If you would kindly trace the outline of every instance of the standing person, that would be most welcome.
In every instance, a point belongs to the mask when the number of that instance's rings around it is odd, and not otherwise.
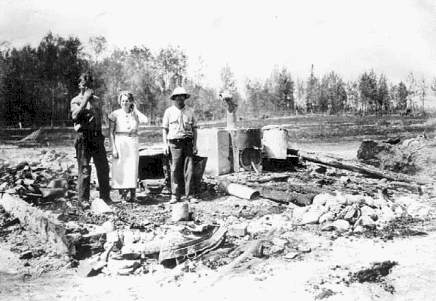
[[[91,75],[87,73],[82,73],[79,78],[79,85],[80,93],[71,100],[71,112],[75,130],[77,134],[75,141],[76,156],[78,163],[78,181],[77,186],[79,202],[89,202],[90,194],[90,181],[92,169],[90,163],[92,157],[97,172],[97,176],[100,189],[100,198],[108,203],[112,202],[110,198],[109,169],[104,142],[104,137],[102,134],[102,113],[101,104],[99,98],[95,96],[92,87],[93,80]]]
[[[182,87],[178,87],[173,92],[170,98],[174,101],[174,105],[166,109],[162,122],[164,149],[166,154],[170,153],[171,159],[171,198],[170,203],[175,203],[181,200],[182,188],[183,182],[186,199],[192,202],[199,201],[193,195],[193,157],[197,152],[197,148],[196,143],[197,139],[196,120],[193,109],[185,105],[185,100],[191,96]]]
[[[130,197],[129,201],[136,201],[136,192],[138,176],[139,152],[139,146],[138,133],[139,123],[148,123],[148,118],[136,109],[133,94],[128,91],[124,91],[119,94],[118,101],[121,107],[120,109],[116,110],[109,115],[109,136],[112,149],[112,188],[120,190],[123,200],[127,200],[127,194],[130,190]]]

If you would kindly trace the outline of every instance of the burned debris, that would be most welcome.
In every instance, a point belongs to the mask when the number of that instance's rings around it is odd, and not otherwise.
[[[157,274],[165,270],[173,270],[175,282],[184,274],[208,272],[213,275],[207,285],[213,286],[226,275],[241,273],[245,270],[254,270],[265,259],[281,258],[287,262],[299,262],[317,251],[311,244],[296,238],[296,233],[305,231],[329,238],[342,236],[389,240],[401,237],[426,235],[418,226],[434,218],[434,208],[430,202],[435,193],[430,175],[400,173],[396,170],[382,169],[367,160],[350,160],[305,152],[287,148],[285,129],[271,126],[263,131],[249,129],[235,135],[236,130],[216,129],[204,131],[204,148],[200,150],[196,163],[196,186],[201,202],[168,204],[168,165],[160,148],[141,148],[140,153],[138,203],[118,202],[109,205],[96,197],[88,204],[79,204],[75,190],[76,172],[71,155],[58,151],[42,151],[36,160],[19,163],[2,162],[0,184],[2,197],[0,202],[2,206],[0,230],[6,240],[25,228],[34,230],[48,246],[17,247],[22,262],[33,262],[52,255],[63,259],[63,265],[75,269],[80,276]],[[323,299],[336,294],[331,289],[317,295],[317,299]],[[243,139],[235,145],[232,139]],[[99,188],[94,178],[94,188]]]

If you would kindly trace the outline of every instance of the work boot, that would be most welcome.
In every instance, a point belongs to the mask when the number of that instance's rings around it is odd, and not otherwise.
[[[161,194],[167,195],[171,194],[170,188],[169,190],[166,186],[164,186],[161,192]]]
[[[189,202],[192,203],[199,203],[200,199],[197,197],[193,195],[189,195],[191,196],[188,196]]]
[[[199,203],[200,201],[201,200],[193,196],[192,195],[189,199],[189,202],[192,203]]]
[[[105,197],[107,198],[103,198],[103,200],[107,205],[111,205],[115,203],[110,197]]]
[[[127,201],[127,197],[128,191],[127,189],[119,189],[119,193],[121,197],[121,200],[123,203]]]
[[[198,203],[199,201],[199,199],[192,195],[187,195],[189,196],[185,196],[181,199],[184,201],[187,201],[191,203]]]
[[[136,195],[136,191],[135,189],[131,189],[130,192],[130,199],[129,197],[128,202],[136,202],[137,200]]]
[[[179,197],[178,199],[176,195],[171,195],[170,204],[172,204],[176,203],[180,200]]]

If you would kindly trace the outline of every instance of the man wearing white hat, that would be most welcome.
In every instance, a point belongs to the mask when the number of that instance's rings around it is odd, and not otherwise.
[[[191,96],[182,87],[178,87],[173,92],[170,98],[174,101],[174,105],[166,109],[162,122],[164,147],[166,154],[171,154],[171,198],[170,203],[175,203],[181,200],[182,190],[182,186],[184,182],[184,190],[186,198],[192,202],[198,201],[193,196],[193,157],[197,152],[196,140],[197,140],[196,120],[193,109],[185,105],[185,100]]]

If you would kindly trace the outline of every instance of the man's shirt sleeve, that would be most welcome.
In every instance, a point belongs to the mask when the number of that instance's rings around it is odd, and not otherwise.
[[[169,129],[169,110],[166,110],[163,117],[162,124],[162,128]]]
[[[196,111],[192,110],[192,125],[193,129],[195,127],[197,127],[197,121],[196,117],[195,112]]]

